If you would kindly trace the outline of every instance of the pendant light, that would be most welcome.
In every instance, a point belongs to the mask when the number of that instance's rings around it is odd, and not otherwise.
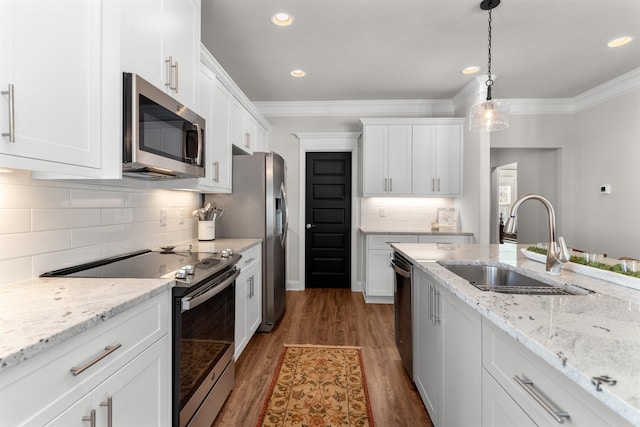
[[[482,10],[488,10],[488,65],[486,87],[487,85],[487,93],[486,100],[475,104],[471,107],[469,115],[469,131],[484,132],[496,131],[506,129],[509,125],[509,102],[498,100],[492,100],[492,87],[494,82],[492,78],[491,69],[492,25],[492,9],[496,7],[500,4],[500,0],[483,0],[480,5]]]

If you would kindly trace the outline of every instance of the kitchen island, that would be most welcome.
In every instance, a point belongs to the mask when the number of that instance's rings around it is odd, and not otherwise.
[[[492,350],[487,348],[487,338],[492,330],[508,336],[513,347],[521,347],[534,359],[541,361],[557,376],[562,376],[597,401],[632,425],[640,425],[640,298],[639,291],[566,271],[559,276],[545,275],[544,264],[526,259],[515,245],[470,245],[392,244],[395,250],[410,260],[418,271],[414,273],[414,287],[422,285],[415,278],[421,274],[470,311],[477,313],[482,325],[482,358],[489,356]],[[559,283],[571,283],[595,292],[587,296],[567,295],[560,296],[504,294],[479,290],[464,279],[448,270],[438,263],[463,264],[496,264]],[[485,366],[492,361],[482,360]]]

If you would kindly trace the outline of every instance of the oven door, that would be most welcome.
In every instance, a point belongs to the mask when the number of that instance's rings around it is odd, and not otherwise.
[[[233,267],[184,295],[175,295],[180,291],[174,288],[174,294],[173,403],[173,426],[186,426],[201,413],[214,414],[212,420],[219,409],[210,406],[221,406],[230,391],[233,381],[233,363],[235,319],[235,280],[241,271]],[[225,386],[217,387],[220,382],[225,382]]]

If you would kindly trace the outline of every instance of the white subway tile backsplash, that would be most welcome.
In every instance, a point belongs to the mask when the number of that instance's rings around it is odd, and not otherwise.
[[[8,185],[0,184],[0,209],[33,208],[69,208],[69,189],[63,188],[53,188],[39,187],[20,185]]]
[[[102,209],[100,216],[100,221],[102,225],[107,225],[129,223],[134,223],[134,208],[122,208],[120,209]]]
[[[195,192],[118,187],[82,182],[63,182],[32,180],[30,172],[16,171],[9,174],[0,174],[0,284],[13,282],[40,275],[44,272],[109,256],[191,240],[197,236],[197,225],[190,213],[202,204],[202,195]],[[160,220],[160,209],[167,210],[167,225],[161,226]],[[184,211],[181,224],[179,210]]]
[[[85,227],[96,226],[100,225],[100,209],[32,209],[32,227],[33,231],[37,231],[63,229],[67,229]]]
[[[116,208],[125,206],[125,193],[121,191],[113,191],[81,189],[70,189],[70,206],[74,208]]]
[[[56,251],[66,250],[71,247],[70,230],[56,230],[54,231],[48,231],[0,235],[0,260],[15,258]]]
[[[31,211],[28,209],[0,209],[0,234],[7,234],[29,232],[31,231]]]
[[[6,260],[0,260],[0,285],[24,280],[32,277],[31,266],[31,256],[23,257]]]

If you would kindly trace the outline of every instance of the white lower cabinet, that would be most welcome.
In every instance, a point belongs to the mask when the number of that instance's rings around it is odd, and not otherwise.
[[[424,243],[447,244],[459,244],[470,243],[471,236],[465,235],[442,234],[436,235],[418,235],[418,243]]]
[[[107,426],[110,411],[113,426],[165,426],[170,424],[171,414],[171,347],[169,335],[169,326],[171,321],[170,300],[170,290],[148,300],[23,362],[0,373],[0,425],[15,426]],[[84,368],[74,375],[72,368]],[[93,415],[96,419],[92,425],[89,421]]]
[[[389,304],[393,303],[394,287],[394,273],[390,265],[390,257],[393,251],[389,244],[394,243],[417,243],[418,239],[417,235],[400,235],[396,234],[386,235],[374,235],[368,234],[366,237],[366,261],[364,298],[367,303],[385,303]]]
[[[618,427],[631,425],[629,423],[556,370],[511,337],[488,321],[483,321],[482,333],[483,341],[483,365],[488,375],[492,377],[498,385],[483,395],[483,427],[493,426],[497,417],[508,416],[516,420],[523,420],[521,424],[508,425],[527,425],[525,417],[529,418],[535,426],[555,426],[561,423],[568,426],[593,427],[613,426]],[[504,413],[493,416],[492,411],[496,412],[497,407]],[[521,414],[517,414],[517,409],[514,405],[520,408]]]
[[[262,321],[262,274],[261,243],[242,252],[242,258],[240,261],[239,266],[241,273],[236,280],[236,300],[235,345],[234,359],[237,360]]]
[[[481,412],[481,336],[481,316],[436,282],[427,273],[415,268],[412,284],[413,304],[414,381],[433,422],[434,426],[467,426],[478,425]]]
[[[170,378],[167,374],[171,369],[171,362],[166,353],[169,337],[165,336],[106,380],[92,392],[66,410],[47,425],[64,427],[111,426],[165,426],[169,421],[168,414],[166,410],[167,404],[170,400]]]

